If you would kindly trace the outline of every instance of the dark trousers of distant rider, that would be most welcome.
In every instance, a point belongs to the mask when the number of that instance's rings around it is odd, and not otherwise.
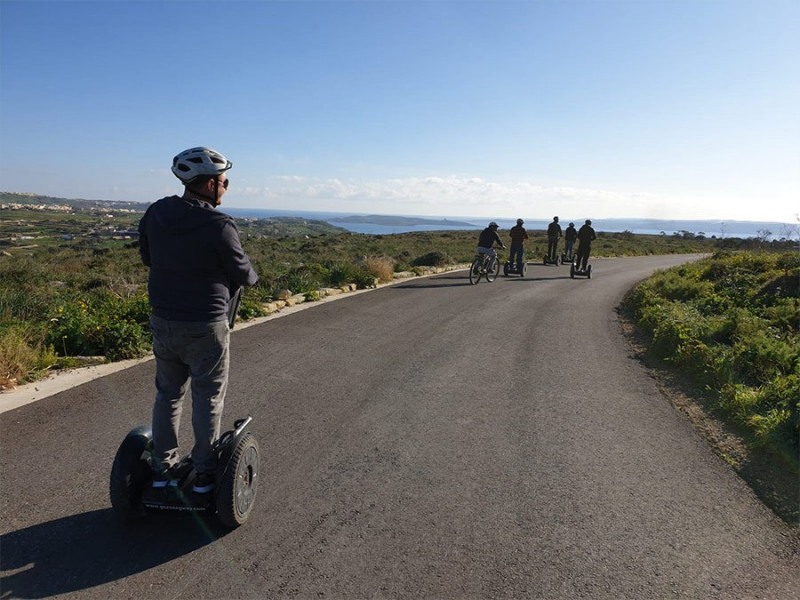
[[[567,258],[572,259],[575,241],[573,240],[565,240],[565,254]]]
[[[548,256],[551,260],[555,260],[557,255],[557,247],[559,239],[558,237],[548,237]]]
[[[512,243],[510,247],[510,252],[509,263],[513,264],[516,263],[517,270],[521,271],[523,263],[524,255],[524,249],[523,244],[518,244]]]
[[[576,266],[581,270],[586,270],[587,268],[591,247],[589,244],[579,243],[578,250],[576,256]]]

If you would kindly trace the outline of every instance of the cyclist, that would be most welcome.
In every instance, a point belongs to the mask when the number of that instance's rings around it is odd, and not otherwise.
[[[579,243],[575,265],[584,272],[587,268],[591,247],[591,242],[595,240],[596,238],[595,230],[591,227],[592,223],[588,218],[580,229],[577,234]]]
[[[511,228],[510,233],[511,241],[509,263],[513,264],[516,257],[516,266],[517,272],[522,272],[524,257],[524,240],[530,239],[527,233],[523,226],[524,222],[520,217],[517,221],[515,226]]]
[[[476,253],[479,255],[489,255],[489,260],[487,270],[489,271],[493,270],[497,255],[496,251],[493,247],[495,243],[499,244],[505,250],[505,246],[502,241],[497,232],[499,225],[493,221],[480,233]]]
[[[562,236],[562,229],[558,222],[560,217],[555,216],[552,222],[548,226],[547,234],[548,236],[548,256],[549,260],[554,262],[557,257],[557,247],[559,238]]]
[[[574,244],[578,236],[578,232],[575,227],[573,222],[570,222],[567,228],[564,233],[565,243],[565,257],[571,262],[573,259]]]
[[[152,414],[153,454],[153,489],[174,485],[167,471],[178,462],[178,434],[184,396],[191,378],[193,446],[191,453],[197,476],[192,489],[195,494],[208,494],[213,490],[216,466],[211,444],[219,437],[224,400],[228,383],[230,334],[229,317],[232,289],[256,284],[258,277],[241,245],[238,230],[232,218],[217,210],[228,187],[227,171],[233,166],[228,159],[210,148],[195,147],[178,154],[173,160],[172,171],[184,185],[184,193],[163,198],[150,205],[139,223],[139,246],[142,262],[150,268],[148,290],[151,309],[150,321],[156,367],[156,391]]]

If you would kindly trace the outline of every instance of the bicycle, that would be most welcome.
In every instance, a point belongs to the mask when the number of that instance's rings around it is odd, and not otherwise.
[[[491,257],[489,254],[476,254],[474,259],[470,267],[469,276],[470,285],[476,285],[480,280],[482,276],[485,277],[487,282],[494,282],[498,275],[500,270],[500,256]],[[490,270],[489,266],[490,260],[495,261]]]

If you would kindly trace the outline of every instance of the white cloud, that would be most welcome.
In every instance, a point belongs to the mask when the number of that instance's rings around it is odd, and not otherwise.
[[[634,218],[676,219],[772,220],[792,223],[796,220],[797,210],[785,210],[785,216],[774,209],[770,215],[765,209],[757,219],[753,219],[753,199],[694,195],[667,195],[634,190],[615,190],[573,186],[548,186],[528,181],[496,181],[474,176],[450,175],[378,179],[308,177],[300,175],[278,175],[265,180],[263,185],[235,189],[229,201],[236,206],[321,211],[453,217],[525,218],[548,219],[555,215],[568,219],[629,217]]]
[[[322,210],[440,216],[477,216],[514,217],[519,215],[548,218],[554,214],[570,214],[577,218],[583,216],[615,216],[628,213],[634,199],[637,204],[656,203],[657,199],[651,195],[627,193],[605,190],[563,186],[547,187],[524,181],[508,182],[491,181],[480,177],[451,175],[373,180],[330,178],[312,178],[295,175],[281,175],[270,178],[263,187],[250,187],[237,190],[237,194],[247,205],[280,208],[302,208],[308,210]]]

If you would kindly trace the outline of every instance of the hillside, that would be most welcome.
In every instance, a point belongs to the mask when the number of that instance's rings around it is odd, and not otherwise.
[[[150,204],[133,202],[60,198],[31,194],[0,192],[0,208],[3,212],[0,222],[7,223],[0,233],[0,244],[8,246],[12,239],[25,239],[28,246],[33,240],[37,243],[46,245],[70,239],[105,237],[119,239],[132,239],[137,237],[136,229],[139,219]],[[239,218],[235,221],[245,237],[289,237],[309,235],[342,233],[346,230],[322,221],[293,217],[275,217],[266,219]]]

